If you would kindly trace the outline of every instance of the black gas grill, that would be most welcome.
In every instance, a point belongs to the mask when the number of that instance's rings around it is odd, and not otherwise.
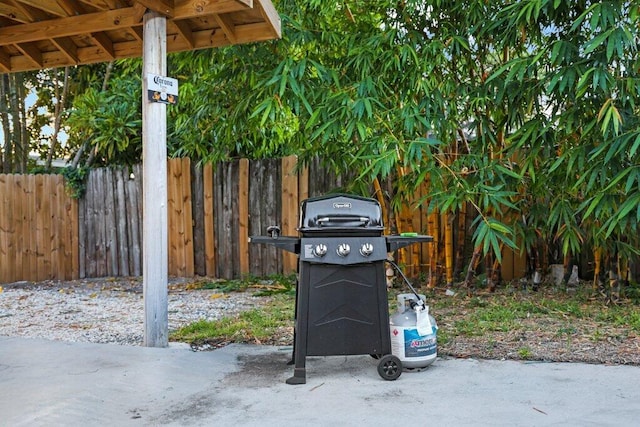
[[[251,237],[251,242],[274,245],[282,249],[295,253],[299,256],[299,272],[296,296],[296,313],[294,347],[294,375],[287,380],[287,384],[302,384],[306,382],[306,356],[347,355],[368,354],[380,359],[377,372],[385,379],[397,379],[402,369],[400,360],[391,354],[386,280],[384,263],[388,253],[413,243],[432,241],[431,236],[383,236],[384,229],[380,205],[376,200],[352,195],[333,195],[307,199],[301,203],[299,225],[300,237],[279,236],[277,227],[271,227],[272,236]]]

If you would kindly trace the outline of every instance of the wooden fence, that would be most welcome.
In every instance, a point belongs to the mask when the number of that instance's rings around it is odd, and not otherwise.
[[[142,176],[141,165],[130,168],[102,168],[92,170],[87,178],[85,196],[76,201],[65,192],[63,178],[59,175],[0,175],[0,283],[115,276],[138,276],[142,274]],[[248,274],[259,276],[296,271],[296,257],[264,245],[248,245],[249,235],[265,235],[268,225],[280,225],[284,234],[296,235],[299,201],[309,196],[308,172],[297,173],[295,156],[283,159],[254,161],[241,160],[213,165],[195,165],[188,159],[172,159],[168,161],[168,259],[170,275],[188,277],[196,275],[225,278],[238,278]],[[312,194],[319,194],[340,186],[340,177],[328,178],[326,172],[318,172],[319,163],[311,165],[323,179],[311,182]]]
[[[349,180],[324,170],[317,161],[298,171],[295,156],[282,159],[251,161],[245,159],[213,165],[198,165],[185,158],[168,160],[168,251],[169,275],[182,277],[203,276],[232,279],[248,275],[263,276],[275,273],[290,273],[296,271],[296,256],[265,245],[249,245],[248,236],[265,235],[268,225],[280,225],[283,235],[297,235],[299,203],[306,198],[340,189]],[[24,280],[64,279],[119,276],[138,276],[142,274],[142,173],[140,165],[132,168],[105,168],[92,170],[87,177],[85,196],[76,202],[65,193],[62,177],[58,175],[0,175],[0,283]],[[433,244],[414,245],[400,252],[399,259],[410,276],[443,274],[443,238]],[[427,234],[443,235],[447,218],[443,216],[434,221],[419,207],[406,207],[394,221],[394,232],[411,231]],[[509,252],[503,264],[503,279],[524,275],[524,257]],[[461,233],[457,247],[463,253],[468,244]],[[390,213],[385,224],[392,223]]]
[[[77,202],[66,195],[62,175],[0,175],[0,284],[22,280],[40,281],[50,279],[72,279],[78,277],[78,215]]]

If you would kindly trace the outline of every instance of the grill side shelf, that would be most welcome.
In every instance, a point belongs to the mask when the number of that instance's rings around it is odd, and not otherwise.
[[[427,243],[433,241],[433,237],[425,235],[409,236],[411,237],[405,236],[397,235],[395,236],[385,236],[387,243],[387,252],[393,252],[397,250],[405,247],[415,243]]]
[[[301,253],[300,252],[300,238],[291,236],[279,236],[275,238],[268,236],[253,236],[249,237],[249,243],[260,244],[265,244],[275,246],[280,249],[297,254]]]

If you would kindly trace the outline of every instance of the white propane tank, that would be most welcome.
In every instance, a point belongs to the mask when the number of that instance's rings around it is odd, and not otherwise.
[[[418,303],[416,294],[400,294],[397,298],[397,313],[390,317],[390,326],[392,354],[399,358],[404,368],[413,369],[426,367],[433,363],[437,356],[437,325],[435,320],[429,313],[428,305],[424,304],[425,296],[419,294],[422,304]],[[412,302],[417,303],[411,309]]]

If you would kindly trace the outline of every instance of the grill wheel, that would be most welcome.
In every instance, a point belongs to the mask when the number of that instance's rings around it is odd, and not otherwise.
[[[383,356],[378,364],[378,372],[381,377],[386,380],[395,380],[401,375],[402,371],[402,364],[400,360],[397,356],[390,354]]]

